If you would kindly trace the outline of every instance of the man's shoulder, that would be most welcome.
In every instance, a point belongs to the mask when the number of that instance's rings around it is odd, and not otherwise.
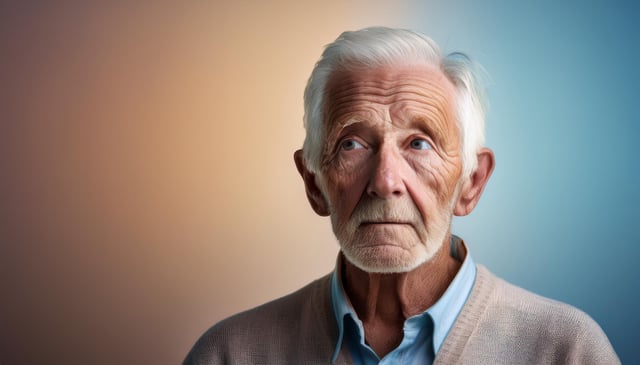
[[[485,268],[479,265],[479,274],[488,276],[494,283],[493,292],[490,298],[488,315],[493,314],[499,316],[505,324],[526,324],[527,330],[544,328],[545,333],[549,335],[558,334],[563,336],[570,332],[586,330],[601,330],[597,323],[585,312],[571,305],[536,294],[506,281],[492,274]]]
[[[474,337],[482,347],[485,355],[491,355],[486,352],[487,348],[501,348],[500,351],[513,352],[514,358],[528,362],[614,364],[619,362],[607,337],[599,325],[587,314],[574,306],[541,296],[521,288],[495,276],[482,266],[478,265],[477,284],[480,288],[470,297],[470,303],[477,308],[467,311],[466,316],[476,316],[476,324],[473,329],[475,333]],[[493,347],[486,347],[486,341],[490,341]]]
[[[227,318],[217,323],[204,333],[193,347],[185,360],[184,364],[255,363],[264,360],[274,361],[280,356],[286,355],[283,351],[297,345],[301,334],[305,334],[309,338],[314,338],[314,330],[320,336],[329,337],[326,332],[330,330],[327,316],[331,314],[330,309],[330,275],[327,275],[290,294]]]

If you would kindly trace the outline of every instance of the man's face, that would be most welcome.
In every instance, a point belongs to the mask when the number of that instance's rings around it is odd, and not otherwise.
[[[449,236],[449,230],[462,168],[459,131],[454,118],[454,87],[438,68],[431,66],[421,66],[387,67],[334,75],[328,85],[327,112],[327,139],[320,179],[329,207],[333,229],[348,260],[363,270],[370,272],[407,272],[432,258]]]

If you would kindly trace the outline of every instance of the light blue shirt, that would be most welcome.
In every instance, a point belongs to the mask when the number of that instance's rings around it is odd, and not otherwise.
[[[432,364],[435,357],[467,299],[475,282],[476,272],[476,267],[470,255],[466,251],[464,244],[458,237],[452,235],[451,244],[451,255],[462,262],[460,269],[443,295],[435,304],[422,313],[406,319],[404,326],[404,336],[399,346],[381,359],[376,354],[365,342],[363,326],[344,291],[341,278],[340,260],[331,278],[331,296],[334,314],[337,322],[338,330],[338,338],[332,359],[332,364],[336,361],[342,346],[347,345],[355,365],[386,364]]]

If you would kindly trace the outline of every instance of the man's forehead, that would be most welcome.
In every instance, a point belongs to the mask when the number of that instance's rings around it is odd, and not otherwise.
[[[334,73],[327,84],[325,105],[326,111],[326,126],[330,129],[341,129],[351,124],[364,121],[368,113],[368,105],[373,104],[394,104],[391,111],[424,113],[424,118],[433,120],[442,128],[447,128],[447,124],[453,122],[452,113],[455,91],[455,87],[444,73],[436,66],[428,64],[400,64],[394,65],[342,70]],[[404,108],[410,105],[420,105],[422,108]]]

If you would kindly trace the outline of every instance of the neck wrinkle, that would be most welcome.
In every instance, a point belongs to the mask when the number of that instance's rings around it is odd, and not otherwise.
[[[367,273],[353,265],[345,257],[344,262],[343,288],[359,318],[365,323],[377,321],[402,326],[406,319],[423,312],[432,306],[443,294],[460,268],[461,263],[450,255],[451,248],[449,244],[443,244],[434,258],[415,269],[409,272],[384,274],[378,273]],[[450,242],[450,237],[446,237],[446,243]]]

